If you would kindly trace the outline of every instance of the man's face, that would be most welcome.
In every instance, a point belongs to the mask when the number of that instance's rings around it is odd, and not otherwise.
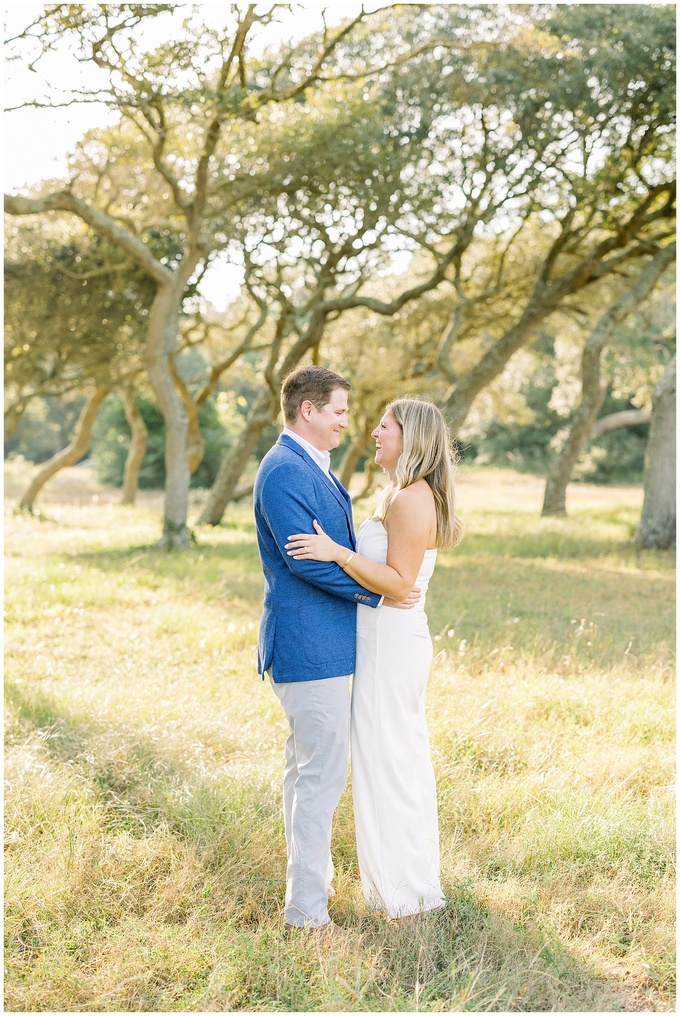
[[[307,437],[311,444],[318,449],[324,451],[330,451],[339,445],[341,432],[348,427],[347,415],[348,407],[348,391],[342,388],[337,388],[332,391],[329,402],[321,410],[317,410],[311,402],[303,402],[301,410],[307,421],[308,427]]]

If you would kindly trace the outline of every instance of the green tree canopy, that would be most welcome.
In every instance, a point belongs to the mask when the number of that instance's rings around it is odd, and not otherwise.
[[[142,349],[144,329],[156,288],[152,280],[112,244],[71,221],[61,219],[40,230],[24,223],[13,224],[6,234],[5,285],[5,365],[6,397],[5,420],[10,434],[31,401],[38,396],[55,396],[87,387],[91,383],[111,386],[140,374],[143,368]]]

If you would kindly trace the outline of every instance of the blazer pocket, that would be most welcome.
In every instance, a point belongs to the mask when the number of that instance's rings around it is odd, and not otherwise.
[[[353,641],[355,637],[355,610],[350,604],[352,614],[345,617],[340,604],[330,611],[328,606],[308,605],[299,607],[298,612],[300,639],[305,656],[310,663],[316,664],[331,663],[343,660],[353,651]]]

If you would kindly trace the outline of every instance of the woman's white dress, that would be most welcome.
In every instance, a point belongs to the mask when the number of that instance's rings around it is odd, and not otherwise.
[[[415,584],[423,591],[419,605],[411,609],[357,607],[357,654],[352,696],[352,782],[358,855],[364,897],[370,907],[394,918],[444,906],[439,873],[439,846],[436,786],[431,762],[425,711],[425,696],[433,650],[424,609],[425,593],[434,569],[437,551],[427,549]],[[369,518],[360,528],[357,541],[358,554],[383,564],[387,556],[387,533],[381,522]]]

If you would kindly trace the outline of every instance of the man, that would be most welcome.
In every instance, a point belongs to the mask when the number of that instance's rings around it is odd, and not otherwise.
[[[258,649],[258,674],[268,674],[288,719],[290,733],[285,746],[284,819],[287,853],[285,916],[287,926],[334,929],[326,907],[333,872],[330,850],[332,818],[347,780],[349,737],[349,675],[353,672],[356,646],[356,606],[360,603],[378,607],[383,598],[360,586],[335,563],[295,560],[284,549],[291,533],[312,532],[315,518],[332,539],[348,547],[348,558],[355,547],[350,497],[330,472],[330,451],[338,445],[347,421],[348,383],[341,376],[318,366],[302,366],[288,375],[281,389],[284,432],[262,461],[256,479],[254,495],[258,545],[266,583]]]

